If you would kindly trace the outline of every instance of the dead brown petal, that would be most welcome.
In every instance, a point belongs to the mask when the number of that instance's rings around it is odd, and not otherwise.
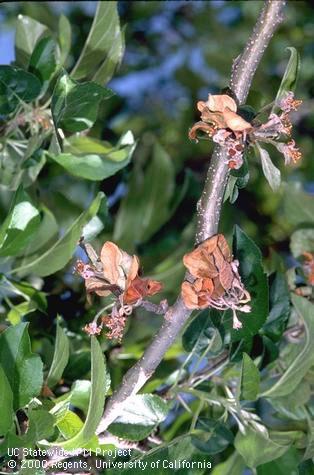
[[[105,279],[112,284],[118,285],[121,289],[125,289],[126,285],[127,278],[130,273],[135,277],[137,275],[139,267],[139,263],[136,256],[131,256],[122,250],[115,244],[113,242],[107,241],[103,246],[101,251],[100,258],[103,265],[103,275]]]
[[[200,121],[196,123],[195,123],[189,132],[189,138],[192,140],[197,140],[197,132],[200,131],[201,131],[209,135],[210,136],[212,136],[215,131],[215,127],[214,127],[211,125],[205,123],[205,122]]]
[[[240,132],[251,129],[252,128],[251,124],[246,121],[240,116],[233,111],[228,108],[226,108],[223,113],[224,119],[226,123],[228,128],[235,132],[237,131]]]
[[[195,309],[199,308],[198,303],[198,295],[192,284],[191,284],[187,282],[183,282],[181,286],[181,295],[186,307],[190,309]]]
[[[203,121],[214,124],[217,128],[226,128],[227,126],[223,112],[213,112],[208,109],[208,107],[204,107],[202,111],[201,118]]]
[[[226,95],[213,95],[209,94],[206,104],[210,111],[217,112],[224,112],[225,109],[228,108],[232,111],[235,112],[237,111],[237,107],[236,103],[230,96]]]
[[[219,275],[219,279],[222,286],[225,290],[229,290],[232,286],[234,278],[233,272],[230,263],[229,263],[225,261],[221,267],[220,270]]]
[[[219,299],[225,292],[225,290],[220,281],[220,277],[218,276],[213,279],[214,289],[211,296],[212,299],[215,300]]]
[[[154,295],[161,291],[162,287],[161,283],[157,281],[149,279],[143,279],[137,276],[129,284],[126,290],[123,295],[123,303],[126,304],[132,305],[145,297]]]

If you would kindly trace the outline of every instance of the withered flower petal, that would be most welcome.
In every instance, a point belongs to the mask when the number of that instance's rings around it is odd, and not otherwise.
[[[213,95],[209,94],[207,102],[201,101],[197,101],[197,107],[201,114],[201,118],[203,122],[214,124],[216,129],[229,129],[235,134],[238,139],[240,135],[252,129],[252,125],[246,121],[239,115],[236,113],[237,109],[236,103],[230,96],[222,94],[223,95]]]
[[[101,250],[100,258],[103,265],[103,274],[105,279],[112,284],[118,285],[120,288],[124,289],[126,285],[126,280],[129,273],[132,269],[132,273],[137,273],[138,269],[135,272],[134,267],[138,266],[138,260],[134,255],[133,257],[123,251],[115,244],[113,242],[107,241],[103,246]]]
[[[303,265],[304,272],[305,272],[308,283],[312,286],[314,286],[314,253],[306,252],[303,253],[303,254],[305,261]]]
[[[231,309],[234,315],[234,328],[240,328],[241,323],[236,316],[236,309],[245,312],[249,312],[252,308],[247,304],[251,299],[250,294],[244,287],[238,272],[238,261],[234,260],[227,242],[225,238],[222,234],[218,234],[206,240],[191,252],[186,254],[183,259],[185,265],[195,279],[194,282],[183,282],[181,289],[182,298],[186,306],[190,309],[202,309],[211,307],[220,310]]]
[[[235,132],[240,132],[247,131],[252,129],[252,125],[246,121],[240,116],[231,110],[227,108],[226,108],[223,113],[224,119],[226,124],[228,128]]]
[[[209,94],[208,97],[206,104],[210,111],[217,112],[224,112],[225,109],[228,108],[232,111],[235,112],[237,111],[237,106],[235,101],[229,96],[224,94],[220,95],[213,95]]]
[[[157,281],[149,279],[143,279],[137,276],[129,283],[123,295],[123,301],[125,304],[134,305],[138,301],[142,299],[147,296],[151,296],[154,295],[162,290],[162,284]]]
[[[233,280],[234,280],[234,276],[232,268],[229,262],[225,261],[221,266],[220,268],[219,277],[220,282],[223,288],[228,291],[232,286]]]
[[[197,140],[197,132],[200,131],[205,133],[209,136],[211,137],[215,131],[216,130],[214,126],[201,121],[200,121],[196,123],[195,123],[189,132],[189,138],[192,140]]]
[[[137,256],[131,256],[121,249],[113,242],[107,241],[103,246],[101,251],[100,258],[103,268],[102,273],[91,265],[78,261],[76,266],[76,270],[85,280],[85,284],[88,295],[94,292],[100,296],[107,296],[112,293],[121,300],[120,305],[133,305],[145,297],[154,295],[162,289],[162,283],[149,279],[144,279],[138,276],[139,266],[139,260]]]
[[[220,129],[222,128],[226,128],[227,126],[226,119],[225,121],[224,113],[218,112],[211,112],[206,106],[202,111],[201,117],[202,121],[209,123],[214,124],[215,127]]]
[[[194,287],[191,283],[184,281],[181,286],[181,294],[186,307],[190,309],[195,309],[199,308],[198,295],[198,294]]]

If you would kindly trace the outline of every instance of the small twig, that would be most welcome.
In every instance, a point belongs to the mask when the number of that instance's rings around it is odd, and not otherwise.
[[[84,236],[82,236],[79,241],[79,245],[84,251],[94,267],[96,268],[98,272],[102,272],[103,270],[103,266],[99,257],[92,245],[84,241]]]

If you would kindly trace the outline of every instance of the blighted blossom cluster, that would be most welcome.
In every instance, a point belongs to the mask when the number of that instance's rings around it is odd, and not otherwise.
[[[199,131],[203,132],[215,142],[226,148],[227,152],[227,163],[229,168],[234,169],[239,169],[243,163],[243,155],[245,146],[253,144],[257,142],[264,142],[269,143],[276,147],[284,156],[285,160],[285,164],[295,163],[301,158],[301,154],[294,141],[291,137],[292,127],[290,117],[290,113],[298,108],[302,101],[294,99],[294,93],[290,91],[282,95],[275,105],[280,111],[278,114],[273,112],[269,115],[267,122],[261,124],[255,119],[250,123],[245,120],[239,115],[236,103],[233,98],[225,94],[219,95],[209,95],[207,102],[199,101],[196,106],[201,113],[201,121],[197,122],[190,130],[189,137],[196,140]]]
[[[131,256],[117,246],[114,242],[106,241],[102,247],[99,257],[89,244],[82,246],[90,257],[92,263],[85,263],[81,260],[77,261],[75,270],[84,279],[88,300],[93,293],[102,297],[112,296],[112,303],[105,308],[110,308],[110,313],[105,313],[103,308],[93,320],[84,327],[84,331],[90,335],[99,335],[105,326],[107,330],[106,335],[108,339],[114,339],[121,342],[128,317],[132,314],[134,307],[141,306],[156,313],[163,314],[168,310],[168,304],[164,299],[158,306],[144,299],[162,291],[162,284],[157,281],[139,276],[139,260],[137,256]],[[191,275],[182,283],[181,294],[186,307],[192,310],[197,309],[214,308],[220,310],[232,309],[233,315],[233,328],[238,329],[243,326],[237,316],[236,311],[247,313],[251,310],[249,303],[251,299],[250,295],[242,283],[238,268],[239,262],[234,260],[226,240],[222,234],[218,234],[206,240],[191,252],[184,255],[183,262]],[[92,259],[87,250],[87,246],[91,249],[94,255]]]
[[[193,278],[191,282],[187,280],[183,282],[181,290],[183,300],[187,308],[192,309],[197,309],[214,308],[220,310],[224,310],[231,309],[233,314],[233,328],[238,329],[242,327],[242,322],[237,318],[236,310],[246,313],[250,312],[251,308],[249,304],[251,298],[249,293],[245,288],[241,280],[238,269],[239,264],[237,260],[234,260],[226,240],[222,234],[217,234],[206,240],[190,253],[185,254],[183,260],[184,264]]]
[[[237,106],[235,101],[228,95],[213,95],[209,94],[207,102],[199,101],[196,106],[201,113],[201,121],[197,122],[190,130],[189,135],[190,139],[197,139],[197,133],[201,131],[208,135],[215,142],[226,147],[228,157],[227,161],[229,168],[239,169],[243,162],[243,156],[244,146],[246,141],[247,133],[252,130],[252,125],[237,114]]]
[[[101,333],[103,326],[107,327],[108,331],[106,335],[109,339],[115,339],[121,341],[128,316],[132,313],[133,307],[137,306],[142,302],[143,298],[151,296],[159,292],[162,288],[162,284],[157,281],[145,278],[139,277],[139,259],[136,255],[131,256],[117,246],[114,242],[107,241],[103,246],[97,264],[86,264],[79,260],[76,265],[76,272],[80,274],[85,281],[86,290],[88,295],[94,293],[102,297],[113,296],[113,301],[110,314],[102,315],[100,324],[98,324],[98,318],[85,326],[85,331],[90,334],[96,335]]]

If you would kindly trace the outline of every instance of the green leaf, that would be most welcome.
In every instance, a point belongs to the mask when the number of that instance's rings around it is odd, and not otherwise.
[[[298,471],[297,475],[313,475],[313,464],[312,460],[309,460],[305,461],[298,466]]]
[[[207,418],[202,417],[197,420],[196,430],[197,428],[205,432],[198,434],[192,435],[192,444],[202,452],[213,455],[214,454],[221,452],[233,443],[234,438],[233,434],[229,428],[223,423],[218,421]]]
[[[13,394],[14,399],[13,404],[15,410],[22,408],[34,397],[40,393],[43,381],[43,365],[39,356],[31,352],[30,340],[27,329],[29,323],[21,323],[15,326],[10,327],[3,332],[0,336],[0,362],[10,384]]]
[[[261,252],[252,240],[236,225],[234,232],[233,250],[234,257],[239,261],[239,273],[246,290],[248,290],[251,296],[251,313],[242,313],[237,311],[237,315],[243,324],[243,328],[238,330],[232,330],[232,341],[238,341],[244,338],[250,338],[256,334],[266,320],[269,311],[268,302],[268,288],[267,277],[263,270]],[[230,316],[229,321],[230,327],[232,317],[229,311]]]
[[[37,77],[30,73],[18,68],[10,66],[2,66],[0,68],[0,114],[7,115],[15,111],[17,107],[33,100],[39,95],[41,88],[41,84]]]
[[[55,346],[53,358],[49,371],[47,378],[47,386],[51,387],[55,386],[61,378],[64,370],[68,362],[69,358],[69,341],[67,336],[65,332],[59,323],[59,320],[57,320],[57,328]]]
[[[245,435],[238,431],[234,443],[236,449],[250,468],[254,468],[259,465],[267,463],[280,457],[289,449],[289,445],[281,445],[275,442],[269,437],[264,434],[265,433],[258,432],[250,427],[245,427]]]
[[[133,249],[136,243],[140,243],[145,242],[154,235],[163,224],[165,224],[170,217],[172,209],[171,202],[174,194],[175,180],[175,176],[173,164],[170,158],[162,146],[155,142],[152,159],[149,162],[145,171],[143,169],[140,163],[136,162],[130,178],[128,194],[122,201],[116,218],[113,239],[118,242],[122,248]]]
[[[140,466],[150,475],[170,475],[174,473],[182,475],[206,475],[210,473],[213,466],[213,458],[205,453],[200,451],[194,444],[195,434],[197,434],[198,438],[208,439],[208,434],[200,431],[194,431],[193,434],[188,433],[175,438],[170,443],[162,444],[145,453],[131,459],[129,467],[124,469],[117,467],[112,469],[106,470],[106,475],[138,475]],[[195,467],[199,467],[198,463],[200,463],[202,468],[198,469]],[[154,471],[149,469],[155,465]],[[189,468],[186,462],[190,463]],[[178,468],[180,463],[181,469]],[[141,465],[138,464],[141,460]]]
[[[83,422],[77,414],[70,410],[66,410],[62,417],[58,418],[57,426],[60,432],[65,439],[71,439],[75,437],[82,430],[84,426]],[[91,450],[99,445],[98,442],[98,437],[95,435],[93,435],[86,444],[79,447],[80,448],[87,448]]]
[[[314,421],[310,419],[308,421],[308,435],[307,444],[305,452],[303,456],[303,461],[310,459],[313,459],[314,455]]]
[[[44,469],[42,468],[34,468],[38,465],[38,459],[34,459],[28,458],[27,460],[27,464],[26,462],[24,467],[19,470],[19,475],[45,475],[46,473]]]
[[[205,310],[195,317],[186,329],[182,337],[182,342],[184,350],[190,353],[192,351],[196,354],[201,355],[207,348],[209,352],[216,353],[221,349],[222,345],[221,337],[217,329],[213,325],[209,311]]]
[[[15,307],[11,308],[7,315],[6,320],[7,320],[13,325],[20,323],[24,316],[36,310],[36,305],[31,301],[26,301],[14,306]]]
[[[0,229],[0,256],[13,256],[19,254],[29,243],[37,229],[40,223],[40,214],[37,208],[32,203],[29,197],[22,188],[19,188],[15,194],[8,214]]]
[[[31,18],[20,14],[18,17],[16,25],[15,50],[16,61],[17,65],[22,67],[26,69],[28,65],[29,60],[37,42],[48,30],[46,26]]]
[[[69,77],[64,70],[57,82],[52,96],[51,107],[54,123],[56,128],[61,128],[71,132],[79,132],[92,127],[97,118],[99,106],[102,100],[107,99],[112,96],[112,90],[104,88],[93,82],[78,83]]]
[[[24,250],[24,255],[29,255],[34,253],[40,249],[44,246],[54,237],[55,237],[58,232],[58,225],[54,216],[52,212],[46,207],[42,205],[40,210],[42,214],[42,219],[40,224],[36,231],[36,239],[33,239]]]
[[[260,465],[257,469],[257,475],[300,475],[298,469],[298,465],[300,460],[300,456],[295,448],[291,447],[288,451],[284,453],[281,457],[266,464]]]
[[[168,405],[158,396],[150,394],[143,394],[131,396],[123,408],[119,417],[108,428],[109,432],[116,436],[124,439],[136,441],[141,440],[148,436],[166,417],[168,413]]]
[[[269,184],[273,191],[277,191],[279,189],[281,182],[281,175],[280,171],[273,163],[270,157],[268,152],[257,144],[256,145],[256,149],[260,156],[263,172]]]
[[[75,380],[84,377],[89,373],[91,362],[90,352],[85,349],[75,351],[70,354],[69,362],[65,369],[64,373],[64,377],[69,380]]]
[[[46,160],[41,150],[32,151],[32,147],[38,136],[33,136],[28,142],[27,148],[25,150],[25,146],[18,148],[21,143],[17,140],[11,140],[5,143],[1,151],[1,155],[2,163],[6,165],[2,169],[2,173],[0,179],[0,183],[9,190],[16,191],[21,184],[25,188],[29,187],[37,178],[46,161]],[[37,143],[44,140],[43,136]],[[28,156],[30,152],[32,156]]]
[[[310,252],[314,253],[314,227],[309,229],[301,229],[294,232],[291,237],[290,244],[290,248],[293,256],[297,258],[301,256],[305,252]]]
[[[54,432],[54,426],[55,420],[54,416],[44,409],[39,408],[37,409],[29,409],[27,414],[28,416],[28,428],[26,434],[18,436],[15,434],[15,430],[7,435],[3,445],[4,445],[8,448],[13,448],[17,447],[26,448],[33,448],[36,443],[36,446],[38,442],[45,438],[51,437]],[[34,467],[32,472],[34,474]]]
[[[307,223],[314,223],[314,201],[312,196],[308,194],[301,190],[298,184],[289,183],[285,185],[284,189],[283,202],[283,207],[284,217],[287,222],[294,226]]]
[[[47,302],[46,297],[44,292],[39,291],[27,282],[10,280],[5,279],[9,286],[11,292],[12,290],[16,295],[21,296],[27,301],[31,301],[41,312],[45,313],[47,306]]]
[[[59,62],[62,66],[64,64],[69,54],[71,47],[71,35],[72,37],[71,25],[67,17],[62,14],[59,19],[58,28],[58,40],[60,48],[60,57]]]
[[[278,90],[277,95],[275,100],[275,104],[272,109],[272,114],[278,109],[278,104],[281,98],[283,97],[284,93],[295,90],[297,80],[300,68],[300,59],[298,51],[293,47],[285,48],[290,51],[290,56],[285,72]]]
[[[104,229],[104,224],[102,220],[97,216],[96,216],[90,220],[84,227],[82,233],[82,234],[87,242],[94,240],[99,233]]]
[[[125,47],[124,29],[117,31],[115,40],[112,44],[107,56],[103,63],[99,67],[99,68],[91,80],[101,85],[107,84],[112,77],[116,69],[120,66],[122,59],[124,55]]]
[[[100,191],[89,207],[89,208],[80,215],[67,230],[64,235],[57,240],[47,251],[33,258],[29,257],[28,262],[23,264],[19,267],[12,270],[11,273],[23,272],[32,273],[42,276],[51,275],[64,267],[72,257],[83,228],[97,213],[104,195]]]
[[[95,434],[96,429],[100,421],[103,411],[106,388],[106,368],[102,351],[100,346],[96,338],[92,336],[91,339],[91,354],[92,358],[91,363],[91,391],[89,405],[87,415],[83,426],[75,436],[66,441],[58,443],[53,443],[53,445],[57,445],[62,447],[66,450],[71,450],[82,447],[90,441],[90,440]]]
[[[87,380],[76,380],[71,387],[71,391],[62,397],[62,399],[74,406],[78,408],[85,413],[87,413],[89,404],[91,388],[91,382]],[[106,385],[108,380],[110,386],[110,378],[107,374]]]
[[[245,468],[245,464],[241,456],[235,451],[227,460],[214,466],[212,472],[211,470],[211,475],[243,475],[243,472]]]
[[[280,340],[283,332],[285,330],[290,313],[290,295],[288,285],[285,276],[279,272],[272,276],[271,275],[270,298],[270,311],[266,321],[262,328],[262,333],[268,336],[271,340],[276,342]]]
[[[0,435],[2,436],[6,434],[10,429],[12,427],[14,414],[13,409],[13,393],[5,372],[4,371],[0,363],[0,405],[2,414],[0,420]]]
[[[99,1],[97,7],[93,22],[86,42],[79,58],[71,74],[75,79],[92,78],[94,75],[94,80],[101,84],[108,82],[117,66],[118,66],[122,58],[124,49],[123,35],[120,29],[119,18],[117,10],[117,2],[103,2]]]
[[[34,459],[28,458],[27,460],[27,464],[26,462],[24,467],[19,470],[19,475],[45,475],[46,473],[44,469],[42,468],[34,468],[38,465],[38,459]]]
[[[56,44],[54,40],[50,37],[46,37],[39,40],[31,56],[29,64],[29,71],[39,78],[42,84],[42,93],[46,91],[50,80],[53,75],[57,70],[56,53]]]
[[[252,359],[245,353],[243,353],[243,356],[241,372],[240,393],[240,399],[243,400],[252,400],[252,401],[256,399],[259,392],[260,375],[258,369],[255,365]]]
[[[80,137],[76,140],[72,140],[73,146],[77,151],[75,155],[71,153],[64,153],[54,156],[50,154],[50,158],[66,169],[71,174],[78,177],[94,181],[100,181],[113,175],[129,164],[136,145],[134,139],[133,135],[129,130],[121,139],[116,148],[109,149],[97,141],[93,141],[93,139],[85,137]],[[93,154],[93,150],[99,151]],[[69,149],[69,141],[67,147]],[[103,152],[98,152],[103,149]]]
[[[292,302],[297,312],[304,322],[305,336],[305,340],[302,345],[300,352],[282,376],[267,390],[260,395],[262,397],[276,398],[282,396],[286,396],[296,389],[298,385],[310,368],[314,363],[313,347],[314,343],[314,322],[313,318],[314,312],[314,305],[306,299],[296,295],[292,295]]]
[[[31,410],[29,413],[29,427],[27,435],[28,440],[32,440],[32,443],[36,443],[42,439],[50,437],[54,431],[54,424],[55,420],[53,415],[48,412],[47,410],[38,408],[40,409]]]

